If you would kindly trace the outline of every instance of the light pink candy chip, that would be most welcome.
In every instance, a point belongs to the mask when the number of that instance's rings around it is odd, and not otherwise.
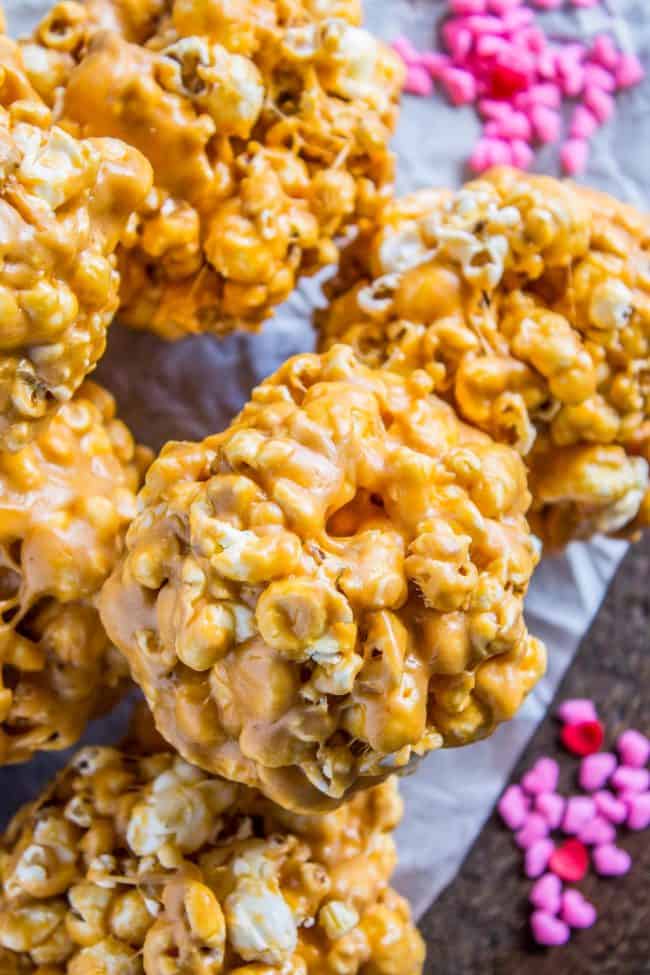
[[[608,92],[613,92],[617,87],[615,77],[611,72],[599,65],[594,63],[587,63],[584,68],[584,82],[585,86],[592,86]]]
[[[595,803],[592,798],[585,796],[570,796],[567,801],[565,812],[562,823],[562,831],[568,835],[577,835],[589,820],[594,818],[596,810]]]
[[[549,827],[544,817],[537,813],[529,813],[523,825],[515,834],[515,843],[522,849],[528,849],[536,842],[547,837],[549,832]]]
[[[530,794],[535,795],[545,792],[555,792],[559,779],[559,765],[557,761],[549,757],[541,757],[523,777],[521,783],[524,790]]]
[[[473,37],[471,31],[465,26],[466,20],[452,20],[445,23],[442,28],[442,36],[445,44],[452,56],[454,60],[460,62],[464,61],[471,50],[473,43]]]
[[[615,107],[614,100],[611,95],[599,88],[591,86],[585,88],[584,97],[584,103],[589,108],[600,123],[603,124],[609,120],[614,113]]]
[[[589,145],[585,140],[573,138],[566,141],[561,150],[560,156],[563,169],[567,175],[573,176],[583,174],[586,168],[589,156]]]
[[[646,829],[650,824],[650,792],[636,794],[628,797],[625,803],[629,811],[626,823],[627,827],[632,830],[637,831]]]
[[[543,105],[533,106],[530,112],[530,117],[537,139],[544,144],[556,142],[559,138],[561,127],[561,118],[559,113]]]
[[[450,64],[450,59],[444,54],[434,51],[426,51],[421,54],[419,63],[427,70],[433,79],[437,80],[440,76],[442,70]]]
[[[566,944],[570,938],[570,928],[565,922],[556,917],[543,911],[534,911],[531,916],[530,923],[533,936],[536,942],[541,945],[550,947],[555,946],[560,946]]]
[[[640,83],[645,77],[645,70],[639,58],[633,54],[622,55],[616,71],[616,81],[619,88],[628,88],[633,87]]]
[[[464,69],[449,66],[443,68],[440,74],[440,79],[451,102],[457,106],[468,104],[476,100],[477,94],[476,81],[472,74]]]
[[[616,768],[618,764],[616,756],[612,753],[606,752],[599,752],[584,757],[581,762],[578,779],[581,788],[587,792],[594,792],[600,789],[605,785]]]
[[[400,36],[391,42],[391,46],[407,65],[416,64],[420,63],[420,55],[409,39],[403,36]]]
[[[597,918],[597,912],[595,906],[590,902],[576,889],[569,889],[563,892],[562,899],[560,917],[567,924],[572,928],[579,929],[586,929],[592,927]]]
[[[603,817],[596,816],[584,825],[578,834],[578,839],[584,844],[588,846],[594,846],[612,843],[616,838],[616,830],[613,824]]]
[[[563,722],[569,724],[576,724],[585,722],[598,720],[598,717],[594,702],[590,699],[568,699],[559,706],[556,712],[556,716]]]
[[[554,851],[555,847],[553,841],[548,839],[539,839],[526,849],[524,867],[524,872],[528,878],[533,879],[540,877],[546,871],[550,858]]]
[[[643,768],[647,763],[650,756],[650,740],[642,733],[634,729],[629,729],[621,734],[618,739],[616,744],[616,748],[621,758],[623,765],[635,768]]]
[[[449,0],[449,7],[452,13],[462,15],[482,14],[486,12],[487,8],[487,0]]]
[[[621,765],[616,769],[611,778],[611,784],[618,792],[639,793],[646,792],[650,787],[650,773],[647,769],[641,768],[637,768]]]
[[[493,13],[497,15],[502,15],[522,5],[522,0],[488,0],[488,9]]]
[[[406,77],[403,88],[406,93],[422,96],[428,96],[432,94],[433,90],[433,81],[429,72],[421,65],[410,65],[407,69]]]
[[[530,806],[530,801],[519,785],[511,785],[505,791],[498,802],[497,809],[503,821],[508,828],[512,830],[516,830],[523,826],[526,820]]]
[[[512,165],[517,168],[523,170],[527,170],[531,165],[534,158],[534,154],[528,143],[520,139],[515,139],[510,143]]]
[[[543,793],[535,797],[535,810],[543,816],[548,824],[551,830],[558,829],[562,821],[566,804],[565,798],[557,793]]]
[[[569,129],[569,136],[580,139],[589,139],[597,130],[600,124],[591,111],[583,105],[577,105],[574,110]]]
[[[609,790],[602,790],[595,793],[593,797],[598,813],[612,823],[618,825],[626,820],[628,813],[628,808],[625,802],[614,796]]]
[[[620,63],[621,55],[610,35],[602,34],[595,37],[590,51],[591,59],[605,68],[611,70],[616,69]]]
[[[624,850],[612,844],[605,844],[594,848],[592,855],[593,862],[595,870],[599,875],[608,877],[623,876],[631,869],[631,856]]]
[[[545,873],[538,879],[531,889],[529,897],[530,903],[535,907],[551,915],[555,915],[560,911],[563,886],[561,879],[553,873]]]

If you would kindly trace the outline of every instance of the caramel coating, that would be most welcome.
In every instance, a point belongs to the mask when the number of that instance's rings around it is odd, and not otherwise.
[[[135,512],[135,496],[150,455],[142,448],[136,448],[128,429],[116,418],[113,397],[88,381],[26,448],[16,453],[0,451],[0,765],[26,761],[37,751],[67,748],[78,739],[91,715],[107,708],[124,688],[129,669],[106,636],[93,603],[95,595],[113,567],[122,548],[127,525]]]
[[[448,399],[464,419],[527,456],[533,502],[530,518],[534,529],[551,549],[598,532],[631,534],[650,521],[648,466],[650,459],[650,226],[647,218],[607,196],[543,176],[499,168],[456,192],[426,190],[388,204],[374,230],[365,233],[346,252],[338,277],[329,285],[330,306],[318,316],[322,349],[344,340],[370,366],[384,365],[404,375],[421,368],[431,376],[438,394]]]
[[[118,277],[113,252],[133,210],[141,205],[151,185],[151,167],[141,154],[114,139],[78,140],[51,122],[51,114],[27,83],[19,49],[5,37],[0,40],[0,449],[20,450],[73,394],[93,368],[104,350],[106,330],[118,305]]]
[[[125,656],[153,711],[159,731],[189,761],[231,779],[257,787],[279,804],[295,810],[332,808],[354,790],[377,781],[435,747],[465,744],[490,733],[499,722],[511,717],[545,668],[544,648],[525,631],[521,603],[537,558],[524,515],[529,502],[524,466],[516,452],[459,421],[448,405],[431,394],[432,381],[422,370],[406,377],[360,365],[349,347],[338,346],[324,356],[304,355],[290,360],[257,390],[231,428],[200,443],[169,443],[149,470],[123,558],[102,590],[100,610],[108,634]]]
[[[256,329],[292,291],[297,277],[337,260],[336,236],[349,224],[364,224],[376,212],[392,178],[393,161],[386,145],[395,124],[403,67],[392,51],[360,28],[359,0],[127,0],[95,0],[87,3],[59,2],[23,49],[32,83],[75,135],[115,136],[142,150],[154,166],[155,184],[120,262],[122,321],[140,328],[150,328],[168,340],[199,332],[225,333],[236,328]]]
[[[396,860],[392,832],[402,813],[394,782],[384,783],[325,816],[296,816],[279,809],[253,791],[207,775],[168,751],[147,755],[108,748],[84,748],[39,800],[19,811],[5,835],[1,855],[0,970],[20,975],[421,975],[424,949],[405,902],[388,884]]]

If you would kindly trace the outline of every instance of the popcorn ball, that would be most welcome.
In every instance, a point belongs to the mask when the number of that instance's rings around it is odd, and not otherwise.
[[[15,975],[305,975],[420,975],[425,951],[406,902],[388,884],[396,860],[392,832],[402,813],[394,783],[388,782],[358,796],[343,808],[323,816],[289,815],[253,791],[207,775],[168,751],[150,755],[107,748],[85,748],[37,801],[19,811],[5,835],[1,857],[2,895],[0,899],[0,970]]]
[[[361,28],[358,0],[242,0],[153,0],[123,4],[115,0],[90,0],[85,4],[58,3],[23,48],[31,80],[68,129],[78,135],[116,136],[139,148],[153,164],[156,185],[143,207],[128,250],[122,252],[122,321],[172,339],[198,332],[224,333],[238,327],[255,329],[292,290],[297,277],[337,260],[335,238],[346,225],[368,223],[392,178],[393,159],[386,146],[394,125],[404,69],[396,54]]]
[[[407,375],[420,368],[429,373],[437,393],[452,403],[463,419],[519,450],[529,464],[533,528],[551,549],[598,532],[631,534],[650,523],[648,464],[650,457],[650,226],[646,218],[608,196],[552,179],[501,167],[456,192],[422,191],[387,205],[375,230],[364,233],[347,251],[340,272],[329,286],[330,306],[318,316],[323,349],[340,340],[351,344],[363,361]]]
[[[102,591],[100,611],[108,634],[125,656],[153,711],[159,731],[189,761],[231,779],[255,786],[279,804],[295,810],[331,809],[356,788],[366,787],[436,747],[473,742],[513,715],[545,668],[544,647],[526,632],[521,605],[537,556],[524,515],[529,502],[523,463],[516,452],[459,421],[450,406],[431,394],[433,380],[422,369],[405,376],[361,366],[348,346],[338,346],[325,355],[295,356],[254,392],[248,405],[226,431],[198,443],[170,443],[151,467],[139,499],[139,513],[128,531],[126,552]]]
[[[151,167],[139,153],[114,139],[79,140],[51,123],[51,113],[27,83],[19,49],[4,36],[0,40],[0,228],[0,449],[18,450],[28,442],[61,404],[69,400],[104,351],[106,331],[118,303],[118,279],[113,252],[133,209],[142,203],[151,185]]]
[[[0,451],[0,765],[25,761],[36,751],[65,748],[77,741],[89,718],[112,703],[125,685],[129,668],[105,635],[93,599],[113,567],[122,546],[127,523],[135,514],[135,497],[149,452],[135,447],[127,428],[116,418],[113,397],[88,381],[72,400],[62,406],[50,423],[20,452]]]

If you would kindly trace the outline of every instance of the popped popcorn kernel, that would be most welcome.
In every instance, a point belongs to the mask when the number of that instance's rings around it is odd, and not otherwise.
[[[333,808],[354,791],[408,766],[434,747],[465,744],[491,733],[497,724],[512,717],[545,668],[545,648],[527,633],[522,616],[523,597],[538,557],[524,517],[529,502],[524,465],[516,452],[459,421],[451,407],[431,393],[432,381],[423,371],[407,377],[361,365],[348,347],[338,346],[325,355],[298,355],[253,392],[251,400],[227,430],[198,444],[168,444],[149,471],[122,560],[103,590],[100,609],[107,631],[125,655],[155,715],[159,730],[187,760],[229,779],[257,787],[281,805],[300,810]],[[145,836],[159,835],[161,827],[142,819]],[[202,821],[198,813],[187,835],[199,839]],[[187,818],[195,807],[189,799],[184,805]]]
[[[255,329],[289,296],[298,278],[336,260],[338,235],[348,226],[363,223],[378,209],[393,175],[393,158],[386,146],[395,125],[404,70],[396,54],[360,26],[361,12],[357,0],[328,3],[300,0],[290,3],[205,3],[200,0],[157,0],[147,3],[89,0],[82,4],[60,3],[23,47],[29,78],[64,127],[76,135],[117,137],[140,149],[153,165],[155,186],[140,209],[120,250],[122,320],[136,327],[150,328],[168,340],[199,332],[226,333],[236,328]],[[47,29],[51,16],[56,16],[57,31]]]
[[[0,765],[24,762],[37,751],[67,748],[79,738],[89,718],[109,708],[126,687],[129,670],[102,627],[94,601],[101,586],[112,569],[123,546],[128,523],[136,511],[135,495],[150,457],[148,451],[135,445],[129,431],[115,416],[115,403],[110,393],[87,381],[27,446],[15,453],[0,450],[0,546],[2,566],[0,573],[0,657],[3,679],[0,685]],[[71,824],[82,826],[90,815],[82,795],[68,806],[66,816]]]
[[[265,970],[308,975],[359,975],[371,971],[421,974],[425,950],[405,902],[388,885],[397,858],[392,834],[402,811],[394,780],[375,786],[328,815],[296,815],[279,808],[255,791],[206,774],[167,750],[149,749],[151,718],[142,711],[124,748],[84,748],[37,801],[20,809],[2,839],[0,882],[0,968],[12,975],[173,975],[226,975]],[[82,796],[86,807],[83,822],[71,822],[66,811]],[[211,812],[202,827],[193,812],[199,803]]]
[[[533,529],[550,549],[599,533],[632,536],[649,522],[650,392],[647,380],[650,332],[649,230],[645,218],[606,195],[548,178],[499,167],[455,192],[425,190],[387,203],[375,225],[347,248],[337,277],[326,285],[330,306],[316,315],[322,350],[344,340],[365,363],[407,376],[425,370],[437,394],[450,402],[463,419],[513,447],[526,458],[533,501],[530,518]]]

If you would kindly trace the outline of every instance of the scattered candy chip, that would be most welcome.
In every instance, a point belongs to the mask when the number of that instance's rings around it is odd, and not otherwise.
[[[549,859],[549,869],[564,881],[571,882],[578,882],[583,878],[587,871],[589,863],[589,855],[587,849],[583,843],[576,839],[569,839],[555,849]],[[604,847],[599,847],[595,849],[604,849]]]
[[[628,808],[625,802],[614,796],[609,790],[603,790],[595,793],[593,797],[598,813],[616,825],[623,823],[627,817],[628,813]]]
[[[633,87],[640,83],[645,77],[645,71],[639,58],[633,54],[623,54],[620,60],[616,72],[616,81],[619,88],[628,88]]]
[[[597,720],[587,720],[573,724],[566,724],[561,731],[561,741],[568,750],[574,754],[584,756],[592,754],[600,750],[604,739],[604,729],[602,723]],[[565,149],[572,144],[578,145],[579,140],[570,140],[565,145]],[[573,170],[574,173],[580,170]]]
[[[631,857],[626,851],[612,844],[605,844],[594,848],[592,856],[595,870],[599,875],[608,877],[621,876],[625,874],[630,870],[631,864]]]
[[[639,793],[632,795],[626,799],[625,804],[629,811],[626,822],[628,828],[635,831],[647,829],[650,824],[650,792]]]
[[[553,841],[547,838],[536,840],[531,846],[526,849],[524,869],[526,876],[532,879],[540,877],[546,870],[555,848]]]
[[[598,720],[597,712],[593,701],[589,699],[568,699],[559,706],[556,712],[558,719],[567,724],[579,724]]]
[[[558,946],[566,944],[569,940],[570,936],[570,928],[565,922],[556,917],[543,911],[535,911],[531,916],[530,923],[533,936],[536,942],[543,946]]]
[[[647,763],[650,756],[650,740],[642,733],[634,729],[629,729],[621,734],[618,739],[616,744],[616,748],[623,765],[635,768],[643,768]]]
[[[530,813],[527,816],[523,826],[515,833],[515,841],[518,846],[523,849],[527,849],[538,840],[547,837],[549,832],[549,827],[544,817],[536,813]]]
[[[418,64],[414,64],[407,67],[406,78],[404,85],[404,91],[411,94],[420,95],[425,95],[430,94],[433,90],[433,81],[429,72],[422,66]]]
[[[557,786],[559,778],[559,765],[554,759],[547,757],[542,757],[536,761],[531,770],[524,775],[522,779],[522,786],[525,791],[532,795],[538,795],[542,793],[554,792]]]
[[[637,768],[621,765],[616,770],[611,777],[611,785],[618,791],[632,793],[640,793],[648,791],[650,787],[650,773],[647,769],[641,768]]]
[[[607,752],[600,752],[585,756],[582,760],[579,772],[579,783],[582,789],[588,792],[594,792],[600,789],[605,785],[616,768],[618,763],[615,754]]]
[[[502,819],[506,826],[513,831],[517,830],[523,826],[526,820],[530,806],[530,801],[519,785],[511,785],[506,790],[499,801],[497,808]]]
[[[535,810],[543,816],[548,824],[551,830],[558,829],[562,822],[566,805],[566,799],[556,792],[538,794],[535,799]]]
[[[569,835],[576,835],[580,832],[587,822],[594,818],[596,812],[596,808],[594,800],[587,796],[572,796],[567,799],[566,808],[562,823],[562,831]]]
[[[573,889],[568,889],[562,895],[560,917],[567,925],[573,928],[580,929],[586,929],[592,927],[597,918],[597,912],[595,906],[590,902],[577,890]]]
[[[549,914],[556,915],[559,911],[561,906],[563,885],[559,877],[551,873],[544,873],[536,882],[533,886],[530,893],[529,898],[530,903],[535,907]]]
[[[601,845],[611,843],[616,839],[616,830],[613,824],[603,817],[597,816],[587,821],[578,834],[578,839],[587,846]]]

